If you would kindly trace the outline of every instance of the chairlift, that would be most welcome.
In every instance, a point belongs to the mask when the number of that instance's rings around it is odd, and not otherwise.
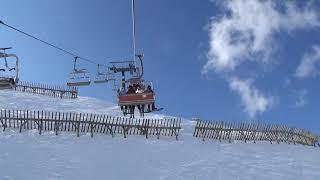
[[[86,69],[77,69],[76,67],[77,59],[80,57],[74,57],[74,64],[73,69],[69,76],[69,81],[67,82],[67,86],[86,86],[90,85],[91,81],[90,76],[90,72]]]
[[[95,78],[94,83],[96,84],[103,83],[107,83],[108,81],[108,76],[107,72],[102,71],[101,68],[103,65],[98,64],[96,77]]]
[[[18,82],[19,78],[18,68],[19,60],[18,56],[14,54],[7,54],[5,50],[12,49],[11,47],[7,48],[0,48],[1,51],[4,51],[0,53],[0,58],[3,58],[4,60],[4,67],[1,67],[0,65],[0,90],[5,89],[10,89],[16,86]],[[11,57],[15,58],[15,66],[13,67],[9,66],[8,59],[9,57],[11,60]]]
[[[140,112],[140,116],[143,117],[145,113],[148,113],[161,110],[164,108],[156,108],[155,105],[156,100],[155,97],[155,90],[151,82],[145,81],[143,77],[144,76],[143,59],[143,54],[136,54],[135,31],[135,0],[132,0],[132,28],[133,32],[132,35],[133,45],[133,61],[128,61],[110,62],[111,66],[109,68],[113,74],[121,73],[121,80],[119,83],[121,86],[117,90],[118,103],[125,117],[129,113],[130,117],[134,117],[135,111],[136,106]],[[129,75],[129,79],[126,81],[126,73],[130,74]]]

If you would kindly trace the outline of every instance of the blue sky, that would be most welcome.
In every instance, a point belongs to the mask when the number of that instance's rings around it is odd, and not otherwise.
[[[159,1],[137,0],[137,49],[145,54],[145,78],[153,81],[156,86],[158,105],[165,108],[164,113],[188,118],[195,117],[212,120],[239,121],[258,121],[278,123],[301,127],[320,132],[320,123],[318,119],[319,95],[320,35],[320,3],[316,1],[258,1],[235,1],[186,0],[182,1],[164,0]],[[2,0],[0,20],[80,55],[94,60],[98,63],[107,63],[111,61],[130,58],[132,53],[131,36],[131,0],[97,0],[93,1],[77,0],[53,0],[35,1]],[[21,59],[21,80],[54,84],[64,84],[72,67],[72,57],[53,49],[4,27],[0,27],[0,47],[12,46]],[[112,89],[112,83],[80,88],[81,95],[95,97],[116,103],[115,95]],[[80,64],[95,73],[95,65],[83,62]]]

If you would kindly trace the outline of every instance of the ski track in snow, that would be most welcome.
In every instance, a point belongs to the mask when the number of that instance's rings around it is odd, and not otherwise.
[[[0,132],[0,179],[17,180],[24,179],[39,180],[64,180],[75,179],[79,180],[96,179],[126,179],[139,180],[143,179],[176,180],[183,179],[216,180],[298,180],[302,179],[311,180],[320,180],[320,148],[309,147],[300,145],[274,144],[260,142],[256,144],[238,142],[232,143],[212,141],[208,140],[204,142],[199,139],[192,138],[192,134],[194,122],[184,120],[178,142],[174,138],[162,137],[158,140],[154,137],[147,139],[137,136],[129,136],[125,139],[119,135],[113,138],[107,135],[96,135],[92,139],[88,133],[77,138],[75,134],[62,132],[57,136],[52,132],[46,132],[40,136],[37,130],[26,131],[20,134],[17,129],[8,129],[4,132]],[[106,113],[112,115],[121,115],[118,107],[114,104],[92,98],[84,97],[74,100],[53,98],[40,95],[35,95],[18,92],[0,91],[0,109],[18,109],[60,111],[70,111],[88,113]],[[159,118],[164,117],[163,115],[149,115],[149,117]]]

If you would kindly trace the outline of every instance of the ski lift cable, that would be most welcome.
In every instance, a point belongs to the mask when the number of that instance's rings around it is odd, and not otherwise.
[[[135,11],[135,0],[132,0],[132,12],[131,10],[132,16],[132,37],[133,49],[133,53],[134,67],[137,68],[137,59],[136,61],[137,57],[138,57],[141,67],[141,72],[139,72],[138,77],[142,77],[144,72],[142,59],[143,55],[144,54],[137,54],[136,51],[136,27],[135,22],[136,24]]]
[[[63,52],[74,57],[78,57],[77,58],[90,63],[95,64],[99,64],[94,61],[86,58],[84,58],[82,57],[64,49],[58,46],[43,40],[39,38],[29,34],[21,30],[9,25],[4,22],[0,20],[0,24],[1,24],[11,29],[27,36],[33,39],[41,42],[51,47],[52,48],[54,48]]]
[[[136,41],[135,37],[136,39],[135,35],[136,37],[135,22],[135,0],[132,0],[132,32],[133,30],[132,34],[133,48],[133,58],[135,67],[137,66],[136,63],[135,59],[136,57]]]

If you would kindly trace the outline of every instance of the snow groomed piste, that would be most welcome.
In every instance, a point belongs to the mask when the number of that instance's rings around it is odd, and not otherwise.
[[[0,122],[4,132],[8,128],[18,128],[20,133],[24,130],[28,130],[35,129],[39,130],[39,135],[44,131],[54,131],[57,136],[61,131],[70,132],[75,132],[79,137],[81,133],[90,133],[92,138],[94,134],[107,134],[113,137],[117,134],[121,134],[125,138],[129,135],[141,135],[146,137],[155,136],[159,139],[162,136],[171,136],[178,140],[179,133],[181,129],[181,119],[176,118],[168,119],[146,119],[118,117],[100,114],[77,113],[71,112],[28,111],[20,110],[10,110],[2,109],[0,112]],[[280,143],[280,142],[313,146],[319,145],[319,138],[317,135],[301,129],[284,126],[266,124],[214,122],[197,120],[193,136],[197,138],[229,141],[252,141],[256,144],[256,141],[267,141]]]
[[[177,142],[174,137],[161,136],[158,140],[156,136],[149,135],[147,140],[144,135],[128,135],[124,138],[123,134],[115,133],[113,139],[110,134],[94,133],[92,139],[90,132],[81,132],[78,138],[75,131],[71,132],[59,130],[57,137],[54,131],[43,130],[41,136],[38,129],[23,129],[19,134],[19,128],[6,128],[4,132],[0,126],[0,159],[1,179],[32,179],[36,180],[51,179],[77,179],[81,180],[94,179],[128,179],[136,180],[149,179],[175,180],[180,179],[190,180],[194,179],[209,180],[215,179],[232,180],[236,179],[245,180],[252,180],[256,179],[263,180],[279,180],[288,179],[292,180],[309,179],[316,179],[320,176],[319,157],[320,148],[315,148],[311,146],[296,145],[283,143],[278,144],[265,141],[258,141],[254,144],[251,140],[246,143],[237,140],[229,142],[224,140],[204,139],[192,137],[197,122],[187,119],[181,119],[181,127]],[[95,98],[80,96],[76,99],[63,99],[17,91],[3,90],[0,94],[0,109],[31,110],[38,110],[50,112],[68,112],[104,114],[113,117],[122,116],[122,112],[116,104]],[[168,115],[151,113],[144,117],[147,119],[169,119]]]

